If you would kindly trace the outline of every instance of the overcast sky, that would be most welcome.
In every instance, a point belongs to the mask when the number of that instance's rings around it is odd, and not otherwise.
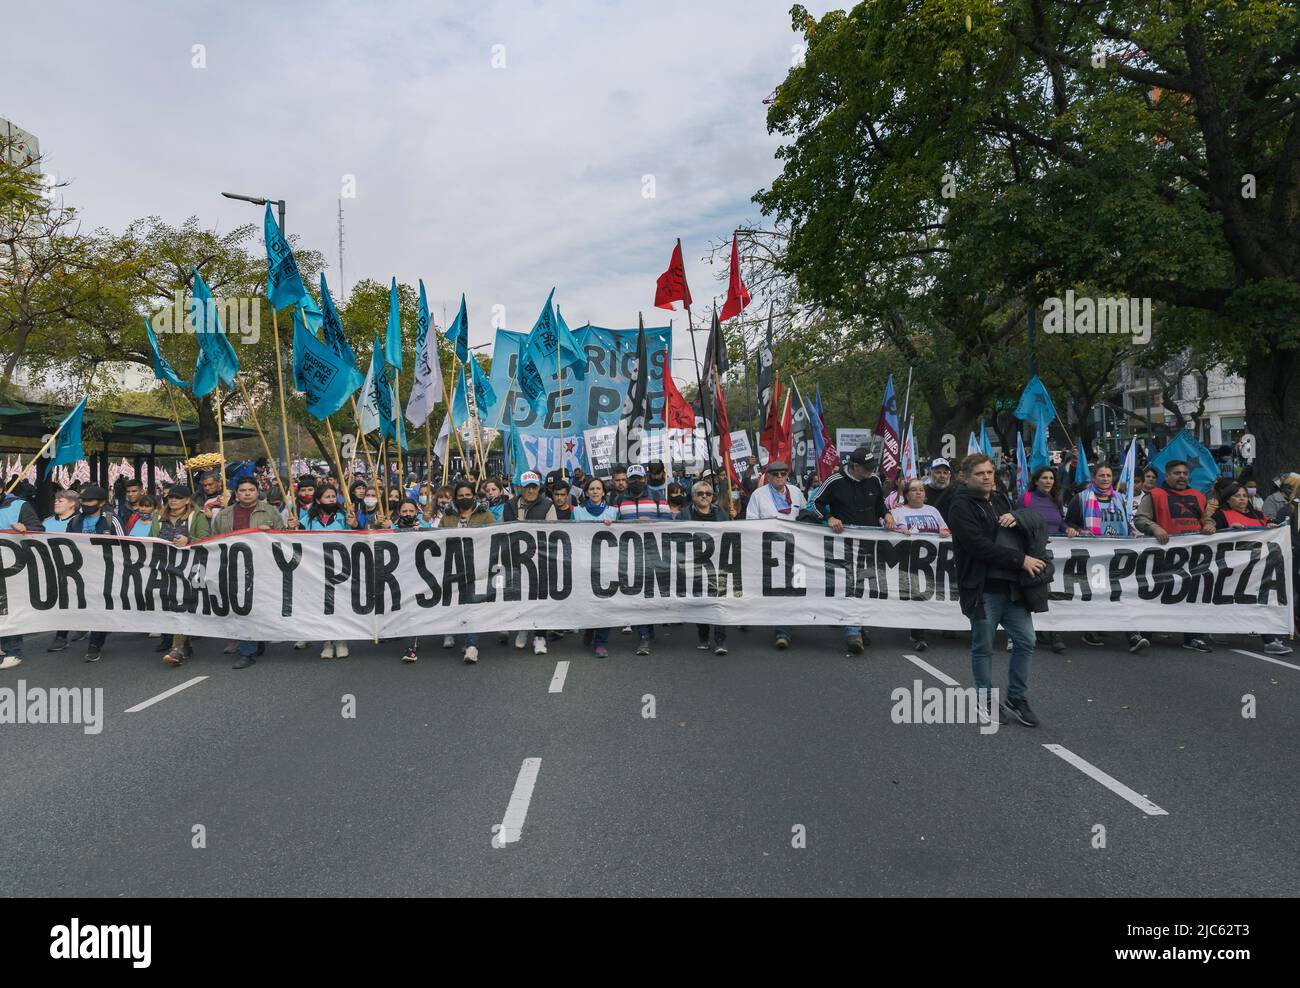
[[[569,325],[635,326],[638,308],[660,325],[652,290],[680,235],[698,316],[724,287],[701,259],[709,241],[760,215],[750,198],[779,172],[762,102],[785,76],[800,38],[790,30],[789,0],[684,0],[585,2],[502,0],[450,2],[44,2],[6,15],[0,46],[0,116],[38,136],[48,171],[71,183],[64,196],[92,225],[119,229],[135,218],[155,213],[174,224],[193,214],[222,230],[261,218],[254,206],[221,199],[221,190],[286,198],[288,231],[325,254],[331,286],[338,282],[337,208],[346,175],[355,178],[355,198],[344,198],[346,287],[362,278],[424,280],[437,318],[466,292],[473,345],[492,340],[491,307],[504,305],[508,329],[528,331],[552,285]],[[675,357],[689,357],[689,339],[675,333]],[[816,16],[843,3],[805,3]],[[681,362],[674,376],[693,377],[690,362]],[[195,68],[195,44],[207,66]],[[654,198],[642,194],[652,175]]]

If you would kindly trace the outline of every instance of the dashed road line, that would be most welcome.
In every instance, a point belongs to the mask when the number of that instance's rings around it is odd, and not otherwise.
[[[1300,670],[1300,665],[1282,661],[1281,660],[1242,649],[1232,649],[1236,653],[1296,670]]]
[[[1058,744],[1044,744],[1043,747],[1055,754],[1150,816],[1168,815],[1167,811],[1071,751]]]
[[[197,676],[164,692],[123,711],[128,714],[139,712],[196,684],[206,680],[208,676]]]
[[[492,842],[494,847],[500,847],[520,840],[542,759],[538,757],[530,757],[523,760],[503,821],[496,830]]]
[[[921,659],[917,656],[912,654],[905,654],[904,657],[920,668],[930,673],[946,685],[955,687],[961,685],[958,681],[950,677],[945,673]]]
[[[557,666],[549,687],[548,693],[562,693],[570,662],[567,660],[562,660],[557,662]]]

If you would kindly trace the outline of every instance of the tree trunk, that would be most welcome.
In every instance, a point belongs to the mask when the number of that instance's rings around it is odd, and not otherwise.
[[[1279,473],[1300,470],[1300,383],[1300,351],[1256,348],[1248,356],[1245,378],[1247,431],[1255,437],[1256,458],[1254,462],[1256,480],[1266,482]]]
[[[198,431],[197,449],[191,452],[213,452],[218,451],[219,443],[219,435],[215,413],[215,401],[211,395],[197,400]]]

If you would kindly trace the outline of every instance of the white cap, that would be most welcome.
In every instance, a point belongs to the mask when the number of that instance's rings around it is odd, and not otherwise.
[[[533,485],[540,486],[542,482],[540,475],[534,471],[529,471],[522,474],[520,482],[521,486],[531,486]]]

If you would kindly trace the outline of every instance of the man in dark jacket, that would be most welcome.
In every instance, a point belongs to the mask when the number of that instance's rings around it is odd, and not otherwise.
[[[93,484],[84,488],[81,493],[80,512],[70,520],[66,530],[68,534],[124,535],[122,525],[108,506],[108,491],[101,486]],[[109,633],[97,631],[89,634],[85,662],[96,662],[100,660],[102,648]]]
[[[711,485],[703,481],[696,481],[693,486],[691,502],[675,516],[675,520],[691,522],[717,522],[729,520],[725,511],[715,503],[715,493]],[[696,623],[699,650],[707,650],[711,648],[717,656],[727,655],[725,627]]]
[[[975,452],[964,459],[961,467],[968,480],[953,496],[947,519],[954,542],[961,610],[970,619],[972,640],[971,651],[973,676],[983,710],[1000,723],[1006,723],[1008,714],[1031,728],[1039,723],[1025,697],[1035,638],[1032,616],[1024,593],[1020,589],[1021,573],[1038,579],[1048,564],[1043,560],[998,540],[999,528],[1013,528],[1017,523],[1007,497],[996,490],[996,468],[990,456]],[[1004,627],[1013,643],[1006,696],[996,711],[988,701],[992,687],[991,666],[993,641],[999,623]]]
[[[885,511],[885,491],[880,478],[874,474],[878,459],[864,447],[859,447],[850,453],[845,464],[822,485],[813,498],[813,508],[836,534],[842,533],[846,525],[866,527],[881,527]],[[847,626],[845,630],[847,651],[851,654],[861,654],[870,641],[868,633],[860,626]]]

